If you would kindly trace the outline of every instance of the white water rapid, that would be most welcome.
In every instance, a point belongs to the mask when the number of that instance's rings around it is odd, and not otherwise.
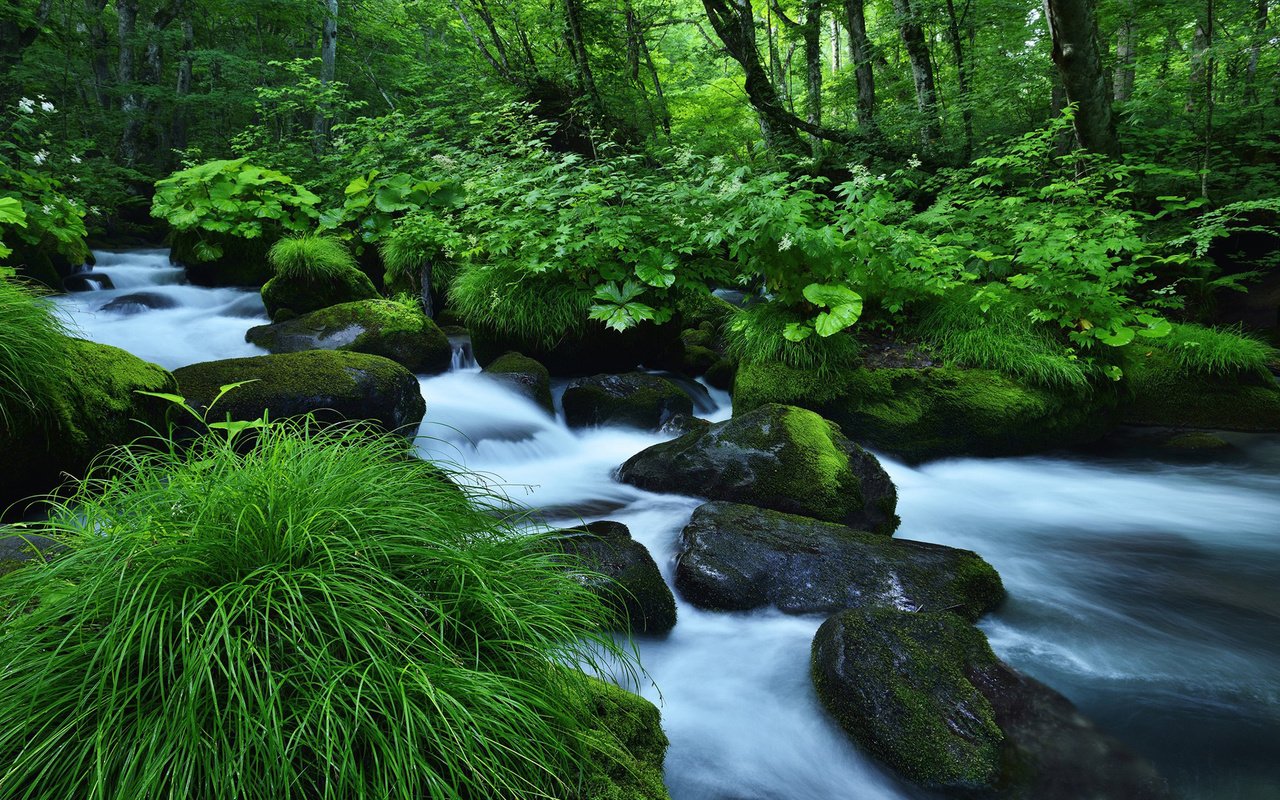
[[[901,536],[975,549],[1000,571],[1011,599],[981,624],[999,655],[1066,694],[1103,728],[1158,763],[1182,797],[1245,800],[1280,796],[1280,437],[1234,437],[1238,449],[1220,464],[1180,465],[1135,458],[1070,456],[990,460],[955,459],[914,468],[884,460],[900,491]],[[674,800],[871,800],[919,797],[854,747],[820,710],[808,679],[809,642],[822,619],[773,613],[709,614],[680,602],[678,625],[669,637],[637,642],[652,683],[640,691],[660,706],[671,744],[665,776]],[[607,518],[623,522],[653,554],[669,581],[681,531],[699,499],[653,494],[615,482],[611,473],[629,456],[665,437],[615,427],[573,432],[459,357],[451,373],[420,379],[429,412],[421,428],[420,451],[484,474],[518,501],[537,508],[553,526]],[[82,336],[123,348],[166,367],[263,352],[242,340],[247,327],[267,321],[256,292],[186,286],[163,250],[99,254],[96,271],[110,276],[116,288],[70,295],[57,301]],[[161,296],[110,311],[102,306],[138,292]],[[712,391],[712,420],[729,416],[728,396]]]

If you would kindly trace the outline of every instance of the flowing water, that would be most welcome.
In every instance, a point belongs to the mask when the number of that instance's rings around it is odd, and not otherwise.
[[[884,460],[900,491],[901,536],[974,549],[1000,570],[1011,599],[981,624],[999,655],[1068,695],[1101,726],[1157,762],[1184,797],[1253,800],[1280,796],[1280,437],[1234,437],[1236,448],[1220,463],[1194,465],[1098,456],[947,460],[914,468]],[[680,602],[678,625],[669,637],[638,642],[649,678],[639,691],[660,705],[671,746],[665,765],[674,800],[834,800],[920,797],[859,752],[821,712],[808,681],[808,645],[821,619],[768,612],[745,614],[706,613]],[[420,379],[428,410],[419,441],[421,453],[478,471],[555,526],[606,518],[621,521],[650,549],[669,581],[681,531],[699,500],[649,493],[616,482],[611,474],[627,457],[665,437],[613,427],[573,432],[528,401],[484,377],[460,349],[451,373]],[[266,319],[256,292],[185,286],[163,250],[99,255],[97,271],[110,275],[116,289],[72,295],[57,301],[84,336],[129,350],[166,367],[262,352],[242,341],[245,329]],[[100,310],[113,300],[142,291],[163,296],[166,309]],[[726,394],[709,391],[699,414],[717,420],[731,413]]]

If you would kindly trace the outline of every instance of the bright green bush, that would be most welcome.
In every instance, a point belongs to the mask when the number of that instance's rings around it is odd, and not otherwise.
[[[270,249],[268,257],[277,276],[285,279],[318,282],[328,281],[357,268],[356,262],[344,244],[333,237],[326,235],[309,234],[279,239]]]
[[[398,278],[416,278],[421,269],[429,263],[432,267],[432,283],[444,287],[453,276],[452,260],[462,248],[462,237],[447,219],[431,211],[421,210],[410,213],[396,222],[390,232],[382,241],[379,250],[386,269],[385,282],[389,284]]]
[[[628,658],[600,629],[607,615],[580,575],[484,504],[469,500],[440,468],[405,456],[404,446],[357,429],[324,429],[276,422],[253,431],[254,445],[210,434],[182,448],[122,450],[39,530],[67,547],[52,563],[22,568],[0,582],[0,795],[8,799],[181,797],[208,800],[491,798],[574,798],[581,778],[610,756],[588,718],[586,675],[564,667]]]
[[[787,331],[803,321],[793,313],[776,303],[762,302],[735,311],[725,328],[724,334],[727,353],[741,363],[750,364],[781,363],[794,368],[810,370],[822,375],[858,364],[861,356],[860,346],[853,336],[842,331],[828,336],[807,335],[801,339],[788,338]]]
[[[73,378],[66,348],[66,329],[49,302],[21,284],[0,276],[0,429],[8,428],[22,419],[48,417],[52,395]]]
[[[551,347],[568,332],[582,332],[585,328],[592,299],[588,286],[566,280],[564,276],[553,272],[531,273],[509,260],[497,263],[464,265],[450,286],[450,306],[471,323],[487,326],[499,332]]]
[[[1266,342],[1237,330],[1226,330],[1191,324],[1174,324],[1169,336],[1159,341],[1158,346],[1172,356],[1179,368],[1187,375],[1212,376],[1235,376],[1249,373],[1266,374],[1269,363],[1280,357],[1280,353]]]

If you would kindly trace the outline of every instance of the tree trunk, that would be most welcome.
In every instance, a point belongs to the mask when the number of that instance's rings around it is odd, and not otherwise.
[[[117,79],[122,92],[121,107],[125,119],[120,148],[123,163],[130,166],[136,163],[138,140],[142,122],[141,96],[138,90],[136,68],[135,43],[138,0],[117,0],[116,7],[118,22],[118,43],[119,47]]]
[[[821,0],[804,0],[804,18],[801,29],[804,46],[806,69],[806,100],[805,104],[806,118],[811,125],[820,126],[822,121],[821,95],[822,91],[822,50],[820,41],[821,27]],[[815,158],[821,154],[821,142],[816,137],[810,142]]]
[[[948,30],[957,77],[958,97],[961,110],[965,141],[964,158],[968,159],[973,150],[974,142],[973,111],[971,106],[969,73],[961,36],[961,28],[968,16],[969,4],[965,6],[964,19],[958,18],[953,0],[946,0],[948,16]]]
[[[175,150],[184,150],[187,144],[189,114],[187,105],[193,82],[194,34],[191,16],[189,9],[184,11],[181,24],[183,39],[175,89],[175,108],[171,119],[170,146]]]
[[[843,0],[849,36],[849,45],[851,62],[854,66],[857,89],[856,113],[859,126],[865,129],[872,129],[875,124],[875,86],[871,44],[867,34],[865,18],[864,0]]]
[[[1114,101],[1125,102],[1131,99],[1134,89],[1136,74],[1136,52],[1138,39],[1136,33],[1134,1],[1130,0],[1125,7],[1124,16],[1118,30],[1116,40],[1116,65],[1114,81]]]
[[[1254,22],[1254,28],[1252,40],[1249,51],[1249,58],[1246,70],[1245,85],[1245,95],[1247,103],[1254,104],[1258,103],[1257,74],[1262,46],[1265,41],[1268,17],[1268,0],[1257,0]]]
[[[1073,124],[1078,144],[1088,150],[1115,156],[1119,151],[1111,105],[1111,91],[1102,68],[1093,0],[1044,0],[1046,17],[1052,41],[1052,56],[1065,89],[1068,101],[1076,106]]]
[[[322,26],[320,79],[322,86],[328,87],[336,78],[336,59],[339,9],[337,0],[325,0],[325,15]],[[316,150],[322,149],[327,141],[332,119],[332,110],[321,108],[316,111],[313,121],[313,128]]]
[[[579,92],[588,98],[596,114],[603,114],[603,104],[596,85],[591,67],[583,33],[581,15],[582,15],[581,0],[564,0],[568,40],[572,58],[575,64]]]
[[[925,150],[930,149],[940,136],[940,128],[934,72],[928,47],[918,15],[918,9],[912,0],[893,0],[893,6],[900,33],[910,62],[916,92],[917,104],[921,117],[921,135],[922,145]]]

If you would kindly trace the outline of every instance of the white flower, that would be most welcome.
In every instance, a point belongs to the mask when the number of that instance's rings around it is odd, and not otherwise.
[[[72,155],[70,158],[71,163],[78,165],[82,163],[82,159],[77,155]]]
[[[55,209],[52,205],[48,204],[43,204],[41,210],[46,215],[52,215]]]
[[[78,183],[82,180],[77,176],[73,176],[75,175],[69,177],[70,182],[74,183]]]
[[[19,100],[18,105],[19,110],[24,113],[30,114],[34,113],[34,109],[35,105],[34,101],[26,97],[24,97]]]
[[[910,169],[918,169],[922,163],[917,154],[913,154],[907,162]]]
[[[786,233],[778,243],[778,249],[780,252],[789,250],[793,245],[793,241],[790,233]]]
[[[435,154],[431,156],[433,161],[442,168],[447,169],[451,169],[456,166],[456,162],[448,156],[443,154]]]
[[[88,210],[89,214],[96,216],[100,215],[100,209],[96,206],[91,206]]]
[[[709,168],[711,172],[716,173],[722,171],[725,167],[725,162],[722,156],[715,156],[709,160]]]
[[[53,103],[45,101],[40,104],[43,111],[50,113],[53,113],[56,109]]]
[[[33,160],[36,165],[43,165],[49,157],[49,152],[43,149],[32,156]]]

